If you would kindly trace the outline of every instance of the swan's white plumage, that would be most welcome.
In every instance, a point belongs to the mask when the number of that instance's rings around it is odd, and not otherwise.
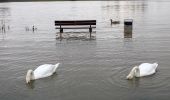
[[[157,66],[158,68],[158,64],[156,63],[151,64],[149,63],[144,63],[140,64],[140,65],[133,68],[127,77],[127,79],[132,79],[134,77],[141,77],[151,75],[155,73],[156,71]]]
[[[58,66],[58,64],[54,65],[50,64],[45,64],[40,66],[34,70],[34,78],[37,79],[47,77],[52,75],[56,70]]]
[[[152,64],[148,63],[142,63],[142,64],[138,66],[140,73],[140,77],[145,76],[151,75],[155,73],[156,71],[156,69],[158,65],[157,63]]]
[[[55,73],[55,72],[58,67],[60,63],[58,63],[54,65],[50,64],[44,64],[38,67],[33,71],[32,70],[28,70],[26,77],[26,82],[28,83],[32,80],[38,79],[50,76],[54,73]]]

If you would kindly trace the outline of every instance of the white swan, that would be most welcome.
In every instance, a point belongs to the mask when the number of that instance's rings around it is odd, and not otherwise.
[[[135,66],[134,69],[133,67],[129,74],[126,78],[128,79],[132,79],[134,76],[137,77],[147,76],[155,73],[156,71],[156,69],[158,65],[157,63],[149,64],[151,63],[143,63],[138,66]]]
[[[50,76],[54,73],[55,73],[55,72],[58,67],[60,63],[58,63],[54,65],[50,64],[45,64],[40,66],[33,71],[34,70],[28,70],[26,76],[26,83],[30,83],[32,79],[33,80],[38,79]]]

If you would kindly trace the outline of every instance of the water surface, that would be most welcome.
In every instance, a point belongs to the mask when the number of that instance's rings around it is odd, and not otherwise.
[[[45,2],[18,2],[0,3],[0,19],[5,21],[6,26],[10,26],[10,30],[6,29],[6,33],[0,33],[0,97],[5,100],[19,100],[17,99],[26,100],[35,100],[39,99],[44,100],[48,99],[67,100],[130,100],[134,99],[143,100],[169,100],[170,90],[170,76],[169,72],[170,68],[170,46],[169,48],[170,40],[170,24],[169,20],[170,14],[168,10],[170,7],[170,2],[166,0],[162,1],[158,0],[156,1],[147,0],[143,1],[67,1]],[[97,28],[94,30],[93,35],[94,39],[90,40],[88,30],[64,30],[65,38],[61,41],[57,39],[59,31],[54,29],[54,20],[72,20],[75,19],[97,19]],[[33,69],[42,64],[49,63],[54,64],[60,62],[61,64],[57,71],[57,73],[50,77],[34,81],[31,86],[25,84],[25,75],[28,69]],[[151,63],[158,62],[159,65],[157,73],[149,77],[137,78],[131,81],[124,79],[131,69],[131,68],[143,62],[149,62]],[[133,33],[133,38],[123,38],[123,20],[129,18],[134,20]],[[25,31],[25,26],[30,28],[34,25],[39,29],[35,32],[29,31]],[[110,18],[119,20],[122,22],[117,25],[110,25]],[[0,26],[3,23],[2,20]]]

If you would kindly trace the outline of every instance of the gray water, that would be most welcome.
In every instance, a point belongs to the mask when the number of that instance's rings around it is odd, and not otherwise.
[[[10,26],[9,31],[6,27],[6,33],[0,32],[0,98],[3,100],[78,100],[169,100],[170,94],[170,72],[169,74],[170,66],[170,20],[169,22],[170,15],[169,11],[170,7],[170,2],[167,0],[161,1],[163,0],[146,0],[142,1],[70,1],[48,2],[18,2],[0,3],[0,13],[1,25],[3,20],[6,26]],[[59,30],[54,30],[54,20],[72,20],[75,19],[97,19],[97,26],[93,33],[93,39],[89,41],[89,35],[88,30],[64,30],[64,38],[61,42],[58,38]],[[25,81],[25,76],[28,69],[34,69],[39,65],[47,63],[54,64],[60,62],[61,64],[57,70],[57,73],[50,77],[34,81],[31,85],[27,85]],[[129,81],[125,79],[131,68],[144,62],[148,62],[151,63],[158,62],[159,65],[156,74],[146,77],[139,78]],[[123,19],[134,19],[133,34],[133,38],[123,38]],[[117,25],[110,25],[110,18],[120,20],[121,23]],[[38,30],[34,32],[30,31],[25,31],[25,26],[30,28],[34,25]]]

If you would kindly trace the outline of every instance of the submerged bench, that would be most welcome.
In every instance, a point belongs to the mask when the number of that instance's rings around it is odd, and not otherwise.
[[[62,37],[63,29],[89,29],[90,35],[90,39],[91,37],[92,29],[95,28],[96,28],[96,20],[71,20],[69,21],[55,21],[55,26],[57,26],[56,29],[60,29],[60,40]]]

